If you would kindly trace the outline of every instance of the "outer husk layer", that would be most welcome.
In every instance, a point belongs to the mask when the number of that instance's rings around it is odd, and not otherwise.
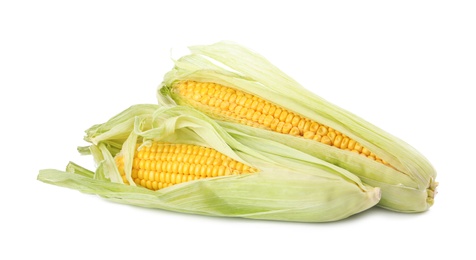
[[[232,136],[214,121],[202,114],[189,108],[178,106],[166,108],[155,105],[136,105],[122,112],[104,124],[96,125],[87,130],[86,140],[91,142],[91,146],[79,148],[81,153],[92,154],[98,165],[95,173],[70,162],[66,172],[50,169],[42,170],[38,176],[41,181],[98,195],[116,202],[152,208],[157,208],[181,212],[215,216],[309,222],[323,222],[339,220],[367,209],[377,204],[380,198],[380,190],[361,183],[358,178],[346,170],[274,141],[237,132]],[[156,191],[137,186],[129,179],[132,186],[124,184],[114,163],[114,155],[121,152],[125,159],[127,177],[131,178],[130,168],[135,145],[139,141],[146,145],[150,141],[160,141],[174,143],[186,143],[211,147],[228,156],[259,169],[258,173],[211,178],[182,183]],[[264,145],[266,149],[257,149]]]
[[[392,168],[347,151],[302,138],[276,133],[267,130],[249,127],[228,121],[222,118],[215,118],[231,135],[242,134],[275,140],[284,144],[343,168],[357,175],[366,183],[373,186],[382,188],[382,198],[378,206],[401,212],[423,212],[433,205],[436,183],[436,172],[426,158],[408,144],[357,116],[343,109],[332,104],[309,91],[277,68],[261,56],[241,46],[231,43],[220,42],[212,45],[190,47],[191,53],[175,61],[175,66],[165,77],[158,90],[157,96],[160,104],[176,104],[187,105],[187,100],[182,100],[174,93],[173,86],[178,82],[184,80],[191,80],[216,83],[235,88],[258,96],[288,109],[296,113],[331,127],[345,134],[363,145],[393,166]]]

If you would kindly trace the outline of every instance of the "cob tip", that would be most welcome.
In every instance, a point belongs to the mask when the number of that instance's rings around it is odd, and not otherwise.
[[[439,183],[437,182],[432,178],[431,177],[429,185],[427,189],[427,195],[428,193],[427,202],[430,206],[433,205],[435,196],[438,192],[437,191],[437,187]]]
[[[375,187],[372,192],[370,192],[369,196],[375,201],[380,201],[382,192],[380,188],[379,187]]]

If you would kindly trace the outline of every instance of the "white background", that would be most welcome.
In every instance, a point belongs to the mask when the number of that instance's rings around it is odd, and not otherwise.
[[[474,259],[475,208],[474,197],[476,148],[474,123],[476,74],[476,9],[472,1],[320,1],[237,1],[45,1],[1,1],[0,6],[0,89],[1,137],[0,238],[0,259],[100,259],[249,259],[381,259],[405,259],[433,258]],[[91,158],[77,155],[76,147],[85,144],[82,139],[84,130],[93,124],[101,123],[134,103],[156,103],[155,90],[163,76],[172,66],[169,50],[197,44],[210,44],[221,40],[235,41],[260,53],[305,86],[326,99],[349,110],[408,142],[428,157],[438,171],[439,190],[434,207],[424,214],[401,214],[376,208],[342,221],[323,224],[290,223],[206,217],[133,207],[109,202],[98,197],[36,181],[38,170],[46,168],[62,169],[70,160],[92,168]]]

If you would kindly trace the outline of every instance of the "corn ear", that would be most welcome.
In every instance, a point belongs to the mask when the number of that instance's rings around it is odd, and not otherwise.
[[[357,116],[327,101],[306,89],[258,54],[236,44],[223,42],[210,45],[190,47],[191,54],[176,60],[174,68],[165,75],[163,83],[158,88],[157,97],[160,104],[170,105],[175,104],[191,106],[213,118],[232,135],[244,134],[274,140],[343,168],[357,175],[363,182],[372,186],[382,188],[382,197],[378,206],[401,212],[423,212],[433,205],[437,183],[435,170],[425,157],[408,144]],[[225,113],[217,113],[218,109],[210,109],[211,106],[192,101],[205,92],[198,92],[196,96],[186,97],[178,87],[185,82],[211,83],[237,91],[245,95],[272,103],[284,110],[319,124],[343,134],[345,142],[349,142],[358,147],[358,151],[349,149],[339,149],[336,144],[341,144],[342,138],[332,144],[327,136],[322,138],[312,133],[308,135],[300,128],[294,132],[302,134],[282,134],[290,130],[272,131],[265,126],[255,125],[246,119],[252,117],[249,109],[236,117],[232,117]]]
[[[89,154],[93,156],[98,166],[94,173],[73,163],[69,164],[66,172],[53,169],[41,170],[37,178],[43,182],[75,189],[87,193],[96,194],[112,201],[144,207],[157,208],[186,213],[215,216],[307,222],[323,222],[340,220],[367,209],[377,204],[380,197],[380,190],[364,184],[354,175],[339,167],[274,141],[239,133],[233,137],[214,121],[198,111],[183,106],[161,107],[154,105],[136,105],[124,111],[103,124],[93,126],[87,130],[85,139],[92,145],[78,149],[84,154]],[[131,172],[134,154],[141,148],[156,142],[195,145],[205,147],[210,147],[223,154],[256,170],[249,174],[232,174],[227,176],[207,178],[184,182],[154,191],[137,185],[133,180]],[[124,163],[124,169],[119,171],[115,160],[120,155]],[[256,149],[261,146],[266,146],[265,150]],[[125,177],[121,175],[121,171],[125,173]]]

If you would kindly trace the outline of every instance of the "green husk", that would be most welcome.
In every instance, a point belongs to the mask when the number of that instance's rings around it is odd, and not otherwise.
[[[394,169],[351,152],[339,149],[310,140],[251,127],[228,121],[224,118],[214,117],[232,135],[242,134],[275,140],[352,172],[369,185],[382,188],[382,197],[378,206],[401,212],[423,212],[433,205],[436,186],[436,172],[425,157],[408,144],[357,116],[327,101],[306,89],[258,54],[236,44],[223,42],[210,45],[190,47],[191,53],[175,61],[175,66],[165,77],[157,92],[159,103],[169,105],[174,104],[187,105],[187,101],[174,94],[173,85],[182,80],[191,80],[216,83],[231,87],[256,95],[286,108],[296,113],[331,127],[349,136],[391,164]]]
[[[217,216],[307,222],[323,222],[340,220],[367,209],[378,203],[380,196],[380,190],[364,184],[354,175],[339,167],[274,141],[238,132],[231,135],[215,122],[200,112],[183,106],[163,107],[156,105],[135,105],[112,118],[106,123],[93,126],[87,130],[85,139],[92,144],[88,148],[84,147],[79,148],[80,152],[92,155],[97,164],[97,169],[93,172],[73,163],[68,164],[66,172],[53,169],[41,170],[38,176],[39,181],[78,190],[85,193],[95,194],[115,202],[151,208],[156,208],[187,213]],[[156,191],[136,186],[130,178],[130,168],[136,142],[143,142],[145,146],[152,141],[194,144],[213,148],[226,155],[258,169],[258,173],[210,178],[178,184]],[[114,163],[114,156],[120,152],[124,157],[127,177],[132,186],[124,184]]]

